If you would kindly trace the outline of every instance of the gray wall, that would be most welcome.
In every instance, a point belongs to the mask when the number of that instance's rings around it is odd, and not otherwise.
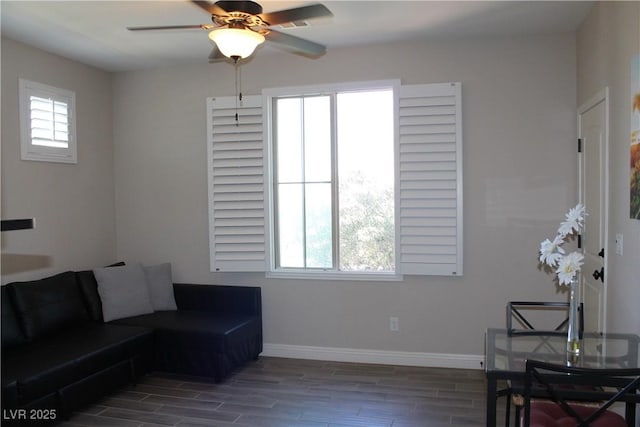
[[[112,121],[112,77],[109,73],[3,38],[1,46],[2,112],[2,162],[1,217],[6,218],[35,217],[37,226],[34,230],[13,231],[2,233],[2,283],[40,277],[70,269],[87,268],[112,262],[116,255],[115,234]],[[77,121],[78,164],[67,164],[29,161],[20,160],[20,133],[18,99],[18,77],[74,91],[76,95]]]
[[[601,2],[596,5],[580,27],[577,38],[578,65],[577,74],[578,105],[582,104],[607,85],[610,90],[610,150],[609,154],[610,184],[609,240],[606,245],[610,248],[608,282],[608,326],[610,330],[640,333],[640,312],[638,308],[640,300],[640,221],[629,219],[630,139],[630,123],[631,101],[630,86],[631,60],[633,56],[640,55],[640,2]],[[614,255],[616,233],[622,233],[624,241],[623,255]]]
[[[172,262],[176,282],[252,284],[263,286],[265,341],[270,349],[310,350],[308,346],[329,349],[350,349],[421,354],[482,355],[484,329],[504,326],[506,301],[516,299],[564,300],[567,295],[554,288],[552,277],[537,269],[537,253],[540,241],[554,234],[566,211],[577,202],[576,165],[576,62],[575,35],[406,43],[331,50],[325,57],[314,61],[282,53],[257,54],[242,70],[244,94],[258,94],[263,88],[320,83],[398,78],[405,84],[462,81],[464,152],[464,277],[407,277],[401,282],[351,282],[266,279],[263,274],[217,274],[209,272],[208,244],[205,97],[233,95],[234,67],[224,63],[120,73],[113,78],[117,256],[125,261]],[[400,332],[388,332],[389,316],[399,316]]]

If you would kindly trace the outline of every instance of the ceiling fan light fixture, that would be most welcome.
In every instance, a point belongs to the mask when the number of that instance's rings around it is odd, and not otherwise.
[[[265,41],[265,37],[261,34],[248,29],[234,28],[223,28],[214,30],[209,33],[209,38],[214,41],[223,55],[230,58],[247,58],[253,53],[257,46]]]

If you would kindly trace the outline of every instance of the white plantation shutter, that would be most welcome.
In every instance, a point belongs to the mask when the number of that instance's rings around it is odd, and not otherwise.
[[[30,160],[70,163],[77,163],[77,153],[75,131],[75,96],[74,92],[23,79],[19,79],[21,142],[21,159]]]
[[[399,194],[396,199],[398,204],[396,229],[398,245],[398,273],[421,275],[462,275],[462,138],[461,115],[461,83],[401,86],[399,96],[399,155],[395,162],[399,176]]]
[[[67,148],[69,144],[69,110],[67,100],[59,100],[52,97],[46,98],[30,95],[30,132],[32,144],[36,145],[63,148]]]
[[[265,218],[262,96],[244,96],[241,102],[235,97],[207,98],[209,202],[210,250],[211,271],[265,271]]]

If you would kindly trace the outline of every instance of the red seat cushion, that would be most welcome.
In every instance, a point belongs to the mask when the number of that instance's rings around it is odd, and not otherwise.
[[[577,423],[576,419],[566,413],[559,405],[552,402],[540,401],[533,401],[531,404],[530,427],[576,427]],[[627,423],[623,417],[611,411],[607,411],[589,425],[592,427],[626,427]],[[575,410],[575,412],[584,419],[599,409],[594,406],[589,406],[574,404],[570,406]]]

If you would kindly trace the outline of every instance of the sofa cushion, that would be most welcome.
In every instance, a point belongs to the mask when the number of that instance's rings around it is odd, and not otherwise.
[[[170,310],[177,310],[173,287],[172,273],[170,262],[157,265],[143,267],[145,274],[149,291],[152,306],[155,311]]]
[[[253,339],[260,329],[259,325],[260,321],[258,317],[247,315],[219,314],[206,312],[188,311],[160,311],[155,313],[118,320],[115,324],[133,325],[147,327],[156,329],[156,336],[159,341],[163,335],[171,336],[172,345],[178,348],[205,349],[219,353],[225,353],[235,346],[245,341]]]
[[[98,286],[98,291],[102,305],[103,318],[105,322],[117,319],[150,313],[154,312],[151,302],[148,288],[144,271],[139,264],[132,264],[126,266],[99,268],[93,270]]]
[[[20,328],[9,292],[9,287],[2,285],[0,298],[1,300],[1,335],[2,349],[7,349],[27,342],[26,338]]]
[[[98,284],[92,270],[85,270],[76,272],[82,295],[91,319],[102,323],[102,301],[100,301],[100,294],[98,294]],[[124,265],[124,262],[117,262],[114,264],[109,265],[106,267],[120,267]]]
[[[18,320],[27,339],[31,340],[61,328],[76,324],[88,322],[89,317],[74,272],[69,271],[43,279],[26,282],[17,282],[7,285],[14,301]]]
[[[96,280],[92,270],[86,270],[77,272],[77,277],[83,297],[84,297],[86,306],[91,319],[95,321],[103,321],[102,304],[98,293]],[[107,266],[109,267],[124,266],[125,262],[118,262]]]
[[[93,324],[88,327],[74,330],[64,335],[64,339],[73,343],[64,352],[75,359],[77,369],[85,376],[91,375],[123,360],[127,360],[134,356],[152,352],[154,331],[149,328],[125,325],[116,325],[104,324]],[[52,339],[52,346],[59,347]]]
[[[53,392],[65,386],[118,363],[144,351],[151,352],[153,331],[147,328],[104,324],[89,322],[79,327],[71,328],[49,335],[31,343],[27,346],[17,347],[3,353],[3,370],[11,373],[16,380],[20,403],[28,402]]]
[[[102,306],[97,289],[97,283],[93,271],[89,270],[76,272],[77,278],[83,297],[85,300],[87,310],[91,319],[95,321],[103,321],[102,312]]]

